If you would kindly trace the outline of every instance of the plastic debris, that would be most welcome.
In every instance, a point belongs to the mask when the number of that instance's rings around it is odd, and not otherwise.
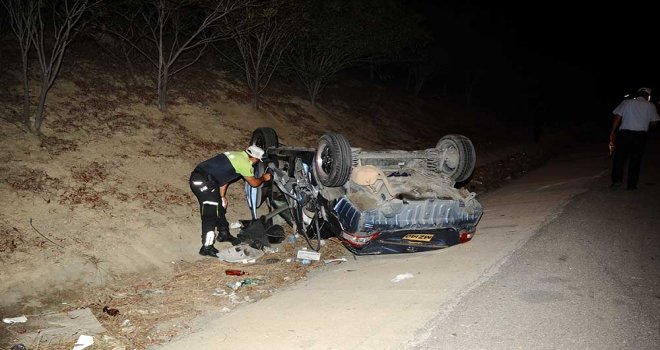
[[[320,252],[306,250],[300,249],[302,250],[298,250],[296,258],[300,259],[314,260],[316,261],[320,260],[321,255]]]
[[[229,229],[234,229],[241,228],[244,226],[239,222],[241,221],[238,221],[231,223],[229,227],[231,228]]]
[[[261,249],[266,253],[275,253],[279,252],[279,248],[276,248],[265,246]]]
[[[72,350],[81,350],[86,348],[94,343],[93,338],[92,336],[84,335],[80,335],[77,341]]]
[[[10,318],[3,318],[3,322],[7,324],[22,323],[28,322],[27,321],[27,317],[23,315],[23,316],[16,317]]]
[[[289,235],[288,242],[292,244],[296,243],[297,239],[297,234],[292,234],[290,237]]]
[[[296,261],[303,265],[308,265],[312,262],[308,259],[297,259]]]
[[[396,283],[406,279],[414,278],[414,275],[410,273],[403,273],[405,274],[400,274],[393,278],[391,281]]]
[[[220,288],[216,288],[212,294],[214,296],[224,296],[228,295],[226,291],[226,290]]]
[[[16,344],[11,347],[10,350],[26,350],[28,349],[24,344],[20,343],[18,344]]]
[[[345,262],[348,260],[345,258],[338,258],[334,259],[325,259],[322,261],[326,264],[334,263],[336,262],[338,263]]]
[[[238,281],[234,282],[229,282],[225,285],[235,291],[236,290],[241,287],[242,283],[241,281]]]

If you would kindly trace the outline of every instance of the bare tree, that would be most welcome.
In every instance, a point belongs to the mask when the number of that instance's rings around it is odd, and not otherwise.
[[[49,1],[52,6],[46,6],[47,0],[38,0],[36,4],[35,18],[30,39],[37,54],[41,77],[41,88],[36,112],[31,123],[34,132],[39,133],[41,128],[47,95],[59,73],[64,55],[67,49],[77,33],[76,29],[83,15],[94,3],[90,4],[89,0],[63,0]],[[48,22],[44,20],[44,14],[47,10],[50,15]]]
[[[354,63],[356,58],[354,54],[340,47],[335,47],[323,48],[317,46],[313,47],[301,47],[293,50],[288,56],[288,67],[293,70],[306,89],[312,105],[316,104],[317,98],[327,83],[330,78],[343,69]]]
[[[138,85],[139,81],[137,72],[135,68],[135,62],[143,59],[142,55],[130,44],[140,41],[140,34],[136,29],[136,22],[141,18],[139,13],[131,10],[131,1],[115,1],[105,4],[97,15],[97,17],[103,20],[97,22],[93,29],[89,31],[89,34],[103,50],[107,54],[113,59],[126,65],[127,71],[131,80],[134,85]]]
[[[246,5],[246,1],[234,0],[217,0],[212,8],[204,8],[199,5],[188,7],[192,1],[182,0],[155,0],[148,6],[144,6],[138,9],[141,21],[135,23],[135,28],[140,35],[130,38],[125,34],[118,31],[114,32],[128,42],[150,62],[156,69],[158,104],[159,110],[166,112],[167,108],[169,81],[173,76],[197,62],[201,57],[210,43],[228,37],[218,26],[220,20],[235,10]]]
[[[245,75],[246,82],[252,94],[254,108],[259,108],[261,94],[268,85],[281,60],[283,54],[292,40],[292,33],[294,18],[292,9],[285,7],[288,3],[284,1],[266,1],[255,7],[247,7],[245,12],[236,19],[228,19],[227,26],[232,32],[239,53],[241,61],[237,62],[220,52],[238,66]]]
[[[483,73],[480,67],[476,67],[472,69],[468,69],[464,72],[465,76],[464,85],[465,91],[466,107],[472,107],[473,101],[474,92],[479,81]]]
[[[23,114],[25,123],[29,128],[30,124],[30,104],[29,85],[28,70],[29,66],[28,59],[29,53],[31,46],[31,38],[35,17],[35,7],[33,1],[25,0],[1,0],[2,4],[5,8],[11,24],[11,28],[18,42],[20,48],[22,65],[23,93]]]
[[[328,0],[307,2],[302,8],[303,14],[299,31],[300,32],[287,55],[288,68],[292,69],[307,90],[312,104],[316,103],[319,96],[329,79],[345,68],[362,63],[370,66],[373,74],[384,64],[401,62],[400,51],[420,38],[428,36],[419,24],[420,20],[417,16],[401,7],[398,0]]]

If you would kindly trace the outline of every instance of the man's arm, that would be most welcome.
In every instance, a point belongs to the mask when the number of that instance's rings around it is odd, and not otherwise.
[[[256,187],[260,186],[263,182],[266,182],[271,180],[272,176],[270,173],[266,172],[259,178],[257,178],[253,176],[244,176],[245,181],[247,181],[252,187]]]
[[[612,125],[612,127],[610,135],[610,142],[613,143],[615,139],[615,133],[621,123],[622,117],[619,115],[615,114],[614,117]]]

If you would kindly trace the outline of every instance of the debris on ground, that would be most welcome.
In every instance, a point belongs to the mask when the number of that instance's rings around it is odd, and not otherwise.
[[[325,259],[323,260],[324,264],[339,263],[343,262],[347,262],[347,259],[345,258],[337,258],[335,259]]]
[[[10,330],[13,336],[21,343],[30,343],[38,338],[40,344],[53,344],[71,342],[76,336],[85,335],[95,335],[103,333],[107,330],[102,326],[89,308],[78,309],[67,312],[51,314],[32,318],[30,323],[20,328],[15,328]]]
[[[320,252],[305,250],[307,249],[302,249],[297,251],[297,259],[306,260],[304,259],[319,261],[321,256]]]
[[[22,323],[28,322],[27,321],[27,317],[23,315],[23,316],[16,317],[10,318],[3,318],[3,322],[7,324]]]
[[[410,273],[405,273],[403,274],[399,274],[390,281],[396,283],[406,279],[414,278],[414,275]]]
[[[265,254],[261,249],[256,249],[246,244],[241,244],[239,245],[230,247],[224,250],[220,250],[217,254],[218,258],[224,261],[232,263],[252,263]]]
[[[84,335],[80,335],[73,348],[73,350],[82,350],[94,344],[94,341],[92,336]]]
[[[120,314],[119,310],[114,308],[109,308],[107,305],[103,307],[102,311],[111,316],[115,316]]]

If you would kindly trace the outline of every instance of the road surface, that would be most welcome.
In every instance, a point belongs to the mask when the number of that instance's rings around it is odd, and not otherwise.
[[[427,349],[598,348],[645,347],[657,341],[658,279],[657,251],[658,219],[649,213],[657,210],[660,185],[652,186],[651,176],[660,179],[657,170],[643,169],[640,189],[636,192],[606,192],[609,163],[600,148],[577,148],[480,199],[486,210],[474,239],[469,243],[434,252],[358,258],[315,274],[306,280],[261,301],[240,307],[227,314],[200,319],[193,334],[175,340],[158,349],[394,349],[411,348]],[[414,277],[397,282],[392,281],[398,275],[408,273]],[[632,221],[639,226],[620,228]],[[631,230],[639,231],[627,240]],[[649,202],[640,205],[636,198]]]
[[[535,235],[503,265],[498,273],[467,295],[448,313],[436,317],[418,336],[421,341],[414,349],[660,349],[660,153],[656,147],[654,152],[648,152],[638,191],[619,190],[614,192],[607,190],[610,179],[606,176],[595,181],[589,190],[572,201],[558,218],[543,228]]]

